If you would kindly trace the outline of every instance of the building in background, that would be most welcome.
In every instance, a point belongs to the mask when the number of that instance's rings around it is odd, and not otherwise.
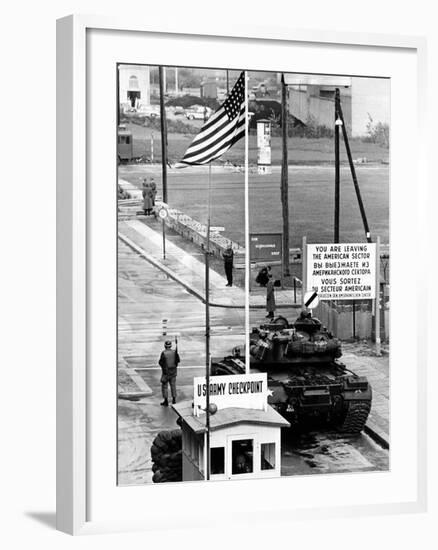
[[[354,137],[363,136],[367,134],[370,121],[374,124],[379,123],[390,124],[390,79],[376,78],[354,77],[351,80],[351,86],[340,86],[341,104],[348,132]],[[334,123],[334,100],[335,86],[309,84],[311,85],[289,85],[289,96],[288,103],[289,113],[305,124],[312,124],[332,128]]]
[[[131,109],[139,110],[150,105],[150,72],[148,66],[132,65],[119,65],[119,102],[122,110]]]
[[[204,98],[208,98],[217,99],[218,97],[218,85],[216,81],[212,79],[208,79],[201,82],[201,97]]]
[[[288,99],[289,113],[304,124],[309,125],[324,126],[330,128],[334,128],[334,107],[335,87],[326,85],[312,85],[290,85]],[[352,125],[352,87],[340,87],[340,91],[341,103],[345,121],[348,131],[351,131]]]

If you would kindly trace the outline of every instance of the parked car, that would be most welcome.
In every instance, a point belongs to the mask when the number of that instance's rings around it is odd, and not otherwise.
[[[148,106],[142,106],[139,110],[138,108],[137,114],[142,117],[155,118],[159,117],[160,115],[160,107],[157,105],[150,105]]]
[[[211,115],[212,111],[213,110],[206,106],[202,106],[196,105],[186,109],[186,115],[187,119],[192,120],[203,120],[207,118]]]

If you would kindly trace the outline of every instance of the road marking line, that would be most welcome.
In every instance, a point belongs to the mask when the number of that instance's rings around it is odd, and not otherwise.
[[[153,392],[151,388],[136,371],[135,369],[130,368],[125,370],[125,371],[139,388],[141,392],[147,393],[149,394],[153,394]]]

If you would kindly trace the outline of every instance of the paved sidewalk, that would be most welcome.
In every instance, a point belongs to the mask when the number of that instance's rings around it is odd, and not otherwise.
[[[166,259],[163,258],[163,245],[161,227],[154,217],[139,216],[134,219],[123,219],[119,221],[119,238],[142,256],[203,301],[205,301],[205,266],[203,262],[185,251],[166,238]],[[236,286],[226,288],[226,278],[210,268],[210,301],[212,306],[245,308],[245,293],[243,289]],[[286,290],[276,289],[276,299],[277,309],[288,307],[300,307],[300,304],[293,305],[294,298],[292,290]],[[266,291],[261,288],[251,290],[250,299],[250,308],[264,308],[266,303]]]

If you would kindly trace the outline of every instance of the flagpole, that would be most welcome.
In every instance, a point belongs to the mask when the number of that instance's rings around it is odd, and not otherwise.
[[[210,480],[210,395],[210,308],[209,277],[210,236],[211,210],[211,181],[212,167],[210,161],[209,165],[208,188],[208,205],[207,228],[205,255],[205,305],[206,345],[206,462],[206,472],[205,479]]]
[[[244,188],[245,233],[245,370],[246,374],[250,374],[250,349],[249,326],[250,321],[249,316],[249,293],[250,271],[249,240],[249,181],[248,172],[249,164],[248,160],[249,154],[249,132],[248,109],[248,74],[245,70],[245,154],[244,171],[245,175]]]
[[[210,341],[210,293],[209,274],[212,184],[212,160],[221,156],[245,134],[245,242],[246,250],[249,251],[248,218],[248,137],[248,99],[245,94],[247,87],[246,80],[248,75],[243,71],[232,90],[230,95],[211,117],[208,124],[204,125],[201,130],[187,150],[181,162],[185,165],[202,165],[209,164],[208,185],[208,210],[205,245],[205,337],[206,345],[205,362],[206,392],[206,409],[205,452],[204,456],[205,472],[204,479],[209,480],[211,473],[210,444],[210,378],[211,364]],[[247,365],[246,369],[249,373],[249,331],[246,335],[246,329],[249,325],[249,298],[246,291],[245,306],[245,334]],[[249,289],[249,255],[246,255],[245,264],[245,288]],[[218,138],[217,123],[225,124],[226,132]],[[246,123],[243,133],[242,122]],[[242,110],[244,106],[244,118]],[[210,145],[205,147],[206,142]],[[211,142],[213,136],[215,141]]]

